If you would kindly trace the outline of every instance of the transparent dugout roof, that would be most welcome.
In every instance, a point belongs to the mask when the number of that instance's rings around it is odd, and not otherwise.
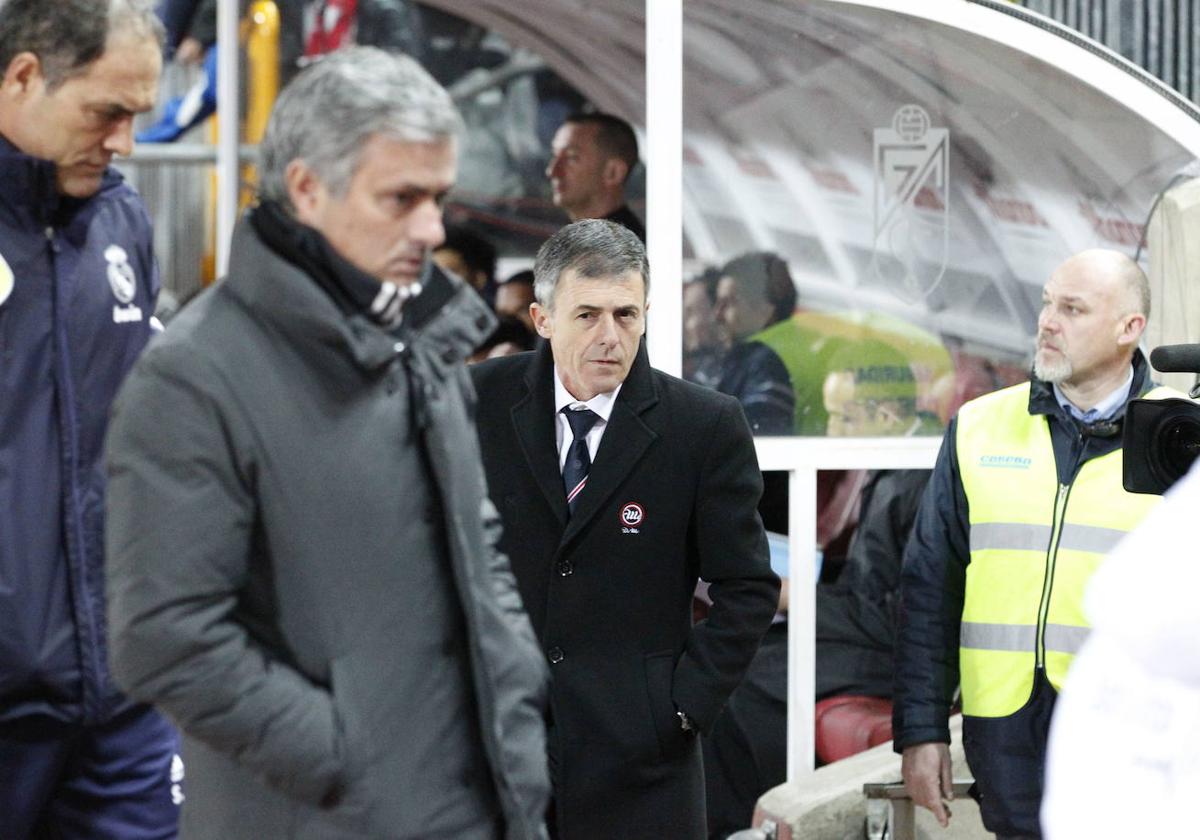
[[[1116,249],[1147,261],[1142,231],[1156,197],[1200,150],[1200,127],[1190,106],[1159,91],[1144,73],[1091,52],[1058,27],[1021,10],[1009,14],[981,4],[809,1],[800,3],[691,0],[684,5],[684,213],[688,263],[698,271],[751,251],[772,251],[787,260],[803,308],[897,319],[941,340],[952,353],[972,355],[1021,373],[1029,358],[1042,285],[1061,260],[1093,246]]]

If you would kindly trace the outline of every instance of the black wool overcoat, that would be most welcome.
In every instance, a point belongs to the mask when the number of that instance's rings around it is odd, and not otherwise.
[[[749,664],[776,610],[779,582],[770,569],[765,535],[756,507],[763,488],[752,438],[739,404],[734,399],[651,369],[643,344],[615,402],[576,512],[569,517],[557,455],[552,354],[548,343],[529,353],[485,362],[471,369],[478,395],[477,424],[489,489],[505,525],[501,546],[510,559],[522,597],[551,669],[551,732],[549,745],[558,835],[563,840],[703,839],[706,835],[702,756],[697,738],[681,730],[677,708],[707,732]],[[713,604],[706,620],[693,626],[691,604],[698,576],[709,582]]]

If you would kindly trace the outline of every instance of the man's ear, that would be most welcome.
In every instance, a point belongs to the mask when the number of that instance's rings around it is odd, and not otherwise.
[[[298,220],[313,227],[321,208],[328,195],[327,189],[321,180],[303,159],[292,159],[285,168],[284,179],[289,199]]]
[[[1146,317],[1141,314],[1132,314],[1121,318],[1117,339],[1118,346],[1137,345],[1146,326]]]
[[[0,89],[6,95],[21,97],[28,94],[34,90],[45,86],[45,81],[40,60],[34,53],[26,51],[15,55],[5,69],[3,76],[0,80]]]
[[[621,186],[625,181],[629,168],[625,161],[618,158],[608,158],[605,163],[602,172],[602,180],[605,186],[612,188]]]
[[[552,331],[550,327],[550,311],[536,302],[530,303],[530,313],[534,323],[535,329],[539,336],[546,339],[550,339]]]

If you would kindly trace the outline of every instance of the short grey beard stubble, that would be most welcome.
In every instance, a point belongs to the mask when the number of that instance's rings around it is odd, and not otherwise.
[[[1036,351],[1034,362],[1034,375],[1040,380],[1055,384],[1059,384],[1068,379],[1073,371],[1070,361],[1064,357],[1060,361],[1052,363],[1043,363],[1040,357],[1042,352]]]

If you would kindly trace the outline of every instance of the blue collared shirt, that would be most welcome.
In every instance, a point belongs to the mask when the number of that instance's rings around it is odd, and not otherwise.
[[[1111,418],[1126,401],[1133,378],[1133,370],[1132,365],[1124,382],[1090,410],[1084,411],[1073,404],[1064,394],[1057,383],[1052,383],[1053,390],[1058,403],[1076,419],[1087,425]]]

